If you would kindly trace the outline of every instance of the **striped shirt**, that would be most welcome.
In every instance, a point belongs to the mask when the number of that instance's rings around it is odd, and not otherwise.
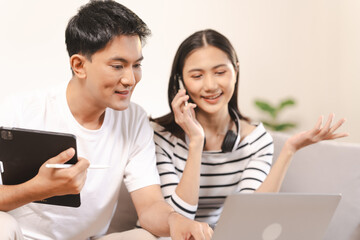
[[[254,192],[261,184],[265,179],[271,168],[273,152],[273,140],[270,134],[265,129],[261,123],[247,136],[239,143],[234,151],[225,153],[220,151],[204,151],[202,155],[201,163],[199,199],[197,206],[191,205],[182,200],[175,192],[176,187],[181,177],[186,164],[188,153],[188,144],[182,140],[174,136],[169,132],[165,131],[163,127],[154,122],[151,122],[154,132],[154,139],[156,147],[157,165],[160,176],[162,193],[169,204],[179,213],[191,219],[203,222],[207,222],[210,226],[214,227],[219,219],[226,196],[237,192],[245,193]]]

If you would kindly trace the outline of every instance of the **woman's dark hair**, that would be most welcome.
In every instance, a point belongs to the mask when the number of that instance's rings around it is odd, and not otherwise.
[[[81,7],[77,14],[71,18],[67,26],[65,33],[67,50],[70,57],[74,54],[80,53],[91,60],[91,56],[96,52],[104,48],[114,37],[122,35],[134,36],[138,35],[143,43],[148,35],[151,33],[146,24],[134,13],[123,5],[111,0],[103,1],[95,0],[97,1],[91,1],[87,4]]]
[[[240,119],[249,120],[245,117],[239,111],[237,99],[238,95],[239,72],[238,65],[238,58],[234,48],[228,39],[217,31],[210,29],[200,31],[196,32],[183,41],[179,47],[174,58],[174,59],[169,80],[168,91],[168,102],[171,112],[161,117],[151,120],[159,124],[165,128],[165,130],[170,132],[178,138],[185,139],[184,133],[180,126],[175,123],[174,115],[171,106],[172,101],[179,89],[179,81],[183,81],[183,77],[182,75],[185,62],[188,56],[195,50],[208,45],[213,46],[223,51],[227,55],[235,70],[237,70],[236,81],[233,94],[228,104],[229,112],[234,111],[236,112]]]

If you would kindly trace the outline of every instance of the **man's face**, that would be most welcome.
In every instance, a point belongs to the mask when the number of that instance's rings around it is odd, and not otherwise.
[[[141,64],[142,58],[143,60],[141,42],[139,36],[126,36],[122,35],[117,37],[110,41],[104,49],[100,50],[92,55],[91,60],[87,59],[84,64],[86,75],[84,88],[85,93],[88,97],[87,99],[100,108],[104,108],[109,107],[115,110],[124,110],[128,107],[132,93],[136,85],[140,80],[142,75]]]

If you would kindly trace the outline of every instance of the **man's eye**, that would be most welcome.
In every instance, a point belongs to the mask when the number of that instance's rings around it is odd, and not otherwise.
[[[135,63],[134,68],[141,68],[142,65],[139,63],[140,64],[136,64]]]
[[[121,65],[110,65],[115,69],[123,69],[123,66]]]

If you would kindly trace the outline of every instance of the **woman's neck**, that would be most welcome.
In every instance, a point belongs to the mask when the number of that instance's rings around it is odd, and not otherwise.
[[[196,113],[196,117],[199,122],[202,126],[204,130],[206,139],[205,150],[216,151],[221,149],[222,143],[227,132],[233,126],[232,121],[227,108],[225,110],[220,112],[216,114],[209,114],[199,111]]]
[[[231,118],[229,114],[228,109],[224,109],[224,110],[219,112],[215,114],[209,114],[202,111],[197,111],[196,113],[196,117],[199,122],[205,130],[205,129],[212,132],[216,132],[220,133],[225,131],[226,132],[228,128],[228,123],[230,122]]]

